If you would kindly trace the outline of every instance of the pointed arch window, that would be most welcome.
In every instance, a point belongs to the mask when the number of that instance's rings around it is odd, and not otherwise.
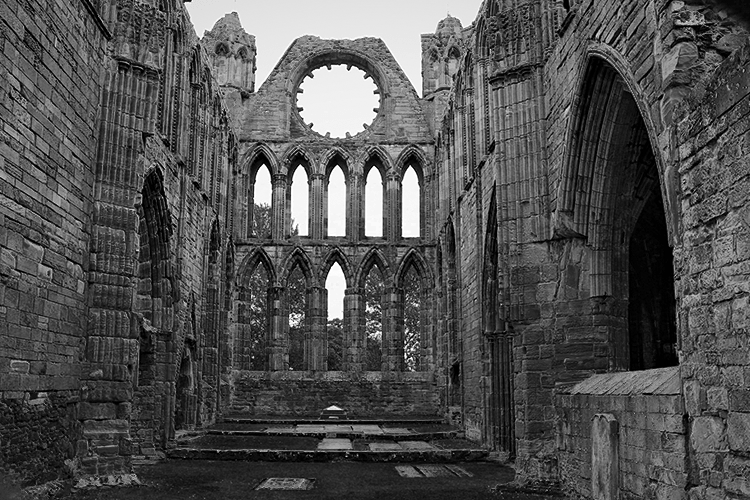
[[[291,178],[291,183],[289,187],[289,196],[291,219],[291,234],[301,236],[309,236],[309,192],[310,188],[308,174],[305,168],[300,164],[293,168]]]
[[[383,275],[378,266],[373,266],[366,276],[364,289],[366,342],[365,343],[365,369],[368,371],[381,371],[382,367],[383,332],[383,296],[385,289],[385,284]]]
[[[422,184],[420,175],[422,170],[416,165],[412,163],[407,165],[402,180],[401,199],[402,205],[402,237],[407,238],[413,237],[417,238],[422,236],[421,226],[422,214]]]
[[[237,291],[237,299],[235,303],[235,318],[236,316],[233,356],[233,366],[240,370],[262,371],[268,369],[268,362],[267,349],[269,334],[268,294],[269,280],[268,274],[264,266],[258,264],[246,281],[240,284]]]
[[[248,189],[249,204],[252,209],[250,220],[250,235],[257,238],[266,239],[271,238],[272,224],[272,187],[271,172],[267,162],[263,162],[254,170],[254,174],[251,180]]]
[[[458,71],[459,67],[459,63],[461,56],[460,52],[458,48],[454,46],[449,49],[446,67],[446,73],[450,82],[453,77]]]
[[[379,169],[373,166],[367,174],[365,189],[365,236],[372,237],[382,237],[384,224],[383,213],[384,186],[382,174]]]
[[[344,298],[346,287],[346,279],[341,267],[336,261],[331,267],[328,274],[325,285],[327,292],[328,309],[327,314],[327,327],[328,361],[327,366],[329,371],[339,371],[343,369],[344,357]]]
[[[340,165],[334,165],[328,177],[327,192],[327,236],[332,237],[341,237],[346,236],[347,214],[347,185],[344,173]]]
[[[296,264],[288,277],[286,290],[288,311],[288,362],[289,370],[300,371],[305,369],[305,338],[307,330],[306,318],[307,302],[307,282],[304,274],[299,264]]]
[[[423,310],[423,297],[422,282],[416,267],[412,264],[405,273],[402,281],[403,293],[403,323],[404,371],[420,371],[424,369],[423,356],[423,333],[424,327]]]

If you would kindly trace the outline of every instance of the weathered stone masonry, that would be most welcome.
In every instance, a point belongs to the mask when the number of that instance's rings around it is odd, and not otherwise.
[[[746,29],[722,2],[662,0],[486,0],[470,27],[450,17],[422,38],[423,95],[420,99],[381,40],[297,39],[267,81],[255,92],[255,43],[234,14],[225,16],[199,43],[181,1],[8,0],[0,4],[0,471],[28,484],[47,480],[72,467],[90,475],[128,470],[132,455],[154,455],[170,443],[176,429],[207,425],[227,411],[310,415],[321,402],[340,402],[356,413],[440,414],[462,424],[470,437],[515,459],[520,481],[552,481],[585,498],[604,488],[624,498],[750,498],[750,405],[748,156],[749,48]],[[329,64],[356,65],[374,80],[381,100],[376,117],[364,132],[339,139],[318,135],[302,120],[294,97],[306,73]],[[244,283],[260,265],[268,278],[268,328],[263,371],[239,370],[234,361]],[[375,267],[385,276],[382,370],[364,370],[364,282]],[[346,276],[343,366],[328,372],[325,279],[335,263]],[[421,371],[404,372],[404,277],[411,268],[418,275],[422,297]],[[288,277],[297,267],[303,274],[307,299],[304,370],[289,372]],[[328,236],[327,182],[333,166],[341,166],[347,180],[346,235]],[[420,177],[420,236],[406,239],[401,233],[401,178],[410,166]],[[383,237],[364,234],[364,185],[369,168],[380,169],[384,185]],[[310,184],[309,236],[292,236],[289,192],[295,168],[305,168]],[[253,233],[254,176],[264,164],[274,178],[270,236]],[[617,472],[616,487],[601,484],[604,464]]]
[[[268,337],[267,365],[271,373],[267,376],[233,372],[232,408],[255,412],[313,414],[327,403],[345,405],[354,415],[370,412],[409,414],[436,414],[440,408],[434,376],[435,357],[441,346],[435,345],[433,303],[429,294],[433,287],[433,170],[431,158],[432,134],[418,97],[386,46],[379,39],[323,40],[311,36],[296,40],[256,94],[243,95],[241,91],[228,88],[227,99],[233,103],[234,121],[239,126],[240,158],[235,234],[238,291],[258,266],[263,266],[269,279],[269,306],[273,308]],[[375,82],[381,103],[376,118],[362,133],[338,139],[320,135],[303,122],[296,105],[297,90],[304,77],[317,68],[337,64],[359,67]],[[327,371],[326,293],[325,280],[333,263],[340,264],[347,282],[344,316],[344,345],[343,374],[316,384],[316,372]],[[403,380],[403,276],[412,266],[419,275],[423,296],[422,366],[425,374]],[[375,265],[385,278],[382,370],[364,382],[365,317],[364,290],[366,276]],[[306,319],[310,332],[305,341],[305,382],[301,382],[297,373],[280,373],[289,369],[289,349],[286,290],[288,277],[296,266],[303,270],[308,298]],[[408,167],[414,168],[421,180],[420,207],[420,237],[404,238],[401,233],[401,178]],[[309,236],[291,236],[289,200],[292,177],[296,168],[305,168],[309,181]],[[269,167],[274,182],[270,235],[254,234],[252,221],[256,174],[262,165]],[[365,236],[365,181],[370,168],[379,169],[383,183],[383,237]],[[327,214],[328,183],[330,172],[339,165],[346,179],[346,214]],[[279,391],[284,383],[305,395],[269,406],[259,393]],[[341,237],[328,237],[328,218],[346,216],[346,234]],[[228,346],[235,345],[236,339],[229,338]]]
[[[176,425],[189,426],[214,419],[218,402],[218,336],[203,333],[217,331],[222,320],[225,265],[208,265],[224,258],[231,231],[230,184],[236,153],[224,106],[181,2],[80,2],[3,2],[0,26],[2,49],[2,238],[0,367],[2,470],[30,482],[59,474],[66,459],[74,459],[86,474],[126,470],[131,455],[153,453],[169,440]],[[178,373],[190,380],[177,385]]]
[[[512,338],[513,365],[500,363],[506,376],[512,366],[513,400],[500,398],[496,387],[507,388],[495,375],[497,360],[486,354],[464,368],[464,417],[468,430],[475,427],[484,440],[496,440],[496,408],[516,415],[517,468],[522,478],[559,480],[577,494],[591,495],[589,463],[571,470],[567,446],[553,435],[568,435],[582,402],[553,395],[594,372],[632,370],[679,364],[686,426],[666,429],[649,420],[641,432],[664,443],[671,431],[684,436],[683,445],[657,450],[626,439],[632,410],[615,399],[596,399],[596,409],[620,422],[625,446],[620,447],[620,492],[628,498],[747,498],[745,449],[747,404],[742,387],[747,384],[747,335],[742,320],[747,313],[744,301],[746,223],[742,222],[746,157],[743,148],[747,34],[733,16],[736,11],[697,2],[486,1],[475,23],[438,138],[436,164],[447,163],[439,173],[442,268],[454,234],[469,235],[477,242],[459,246],[463,352],[490,353],[494,338]],[[501,316],[482,314],[482,323],[471,322],[466,305],[490,302]],[[632,469],[633,455],[648,454],[648,471]],[[647,381],[650,372],[632,372],[633,377]]]

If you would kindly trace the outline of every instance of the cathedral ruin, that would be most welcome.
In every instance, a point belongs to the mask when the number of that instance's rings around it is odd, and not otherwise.
[[[750,17],[740,2],[699,0],[485,0],[469,26],[450,16],[422,38],[422,90],[417,93],[382,39],[327,40],[308,35],[293,41],[266,81],[255,82],[256,39],[229,13],[199,39],[181,0],[6,0],[0,8],[0,472],[23,484],[38,484],[65,473],[100,475],[129,471],[134,457],[158,457],[172,446],[177,430],[207,428],[231,414],[306,417],[333,403],[360,417],[434,415],[458,427],[476,444],[515,464],[518,482],[555,484],[585,498],[749,499],[750,484]],[[297,103],[302,83],[315,69],[353,67],[374,83],[379,104],[363,130],[340,138],[318,132]],[[308,181],[308,219],[301,235],[291,221],[292,183],[298,173]],[[327,278],[335,266],[346,280],[342,317],[334,328],[329,320]],[[382,222],[373,234],[366,228],[368,183],[382,188]],[[341,210],[331,210],[333,175],[344,178]],[[405,196],[405,176],[417,178],[417,196]],[[405,212],[420,222],[414,234],[403,230]],[[272,195],[264,210],[255,199],[262,188]]]

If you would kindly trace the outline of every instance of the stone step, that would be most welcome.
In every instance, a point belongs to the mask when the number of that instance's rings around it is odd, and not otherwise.
[[[336,437],[323,438],[292,436],[260,436],[208,435],[184,437],[177,446],[166,453],[168,457],[178,459],[267,461],[326,461],[345,460],[371,462],[401,462],[428,461],[446,463],[487,459],[488,452],[477,445],[464,439],[437,439],[421,441],[405,435],[403,440],[373,440],[358,438],[353,439]]]
[[[373,425],[386,424],[419,425],[439,424],[444,423],[443,417],[433,416],[364,416],[360,417],[352,416],[340,419],[324,418],[317,416],[272,416],[237,414],[229,414],[222,417],[222,422],[227,423],[260,424],[345,424]]]
[[[408,439],[415,441],[438,439],[464,438],[464,432],[448,424],[419,424],[402,427],[398,424],[390,423],[378,425],[372,424],[353,424],[349,425],[342,423],[270,425],[265,424],[221,423],[206,430],[205,434],[232,436],[305,436],[321,438],[334,437],[353,439],[387,439],[391,440]]]
[[[167,456],[172,459],[252,461],[263,462],[318,462],[341,461],[374,462],[421,463],[427,462],[438,463],[454,463],[486,460],[488,455],[487,451],[479,449],[434,450],[375,451],[343,450],[263,450],[241,449],[234,450],[218,449],[208,449],[176,448],[168,451]]]

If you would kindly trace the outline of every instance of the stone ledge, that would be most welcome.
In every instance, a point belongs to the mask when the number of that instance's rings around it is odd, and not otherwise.
[[[633,372],[623,372],[595,375],[577,384],[561,394],[580,395],[593,395],[606,396],[642,394],[647,395],[681,395],[681,383],[679,367],[670,367]]]

